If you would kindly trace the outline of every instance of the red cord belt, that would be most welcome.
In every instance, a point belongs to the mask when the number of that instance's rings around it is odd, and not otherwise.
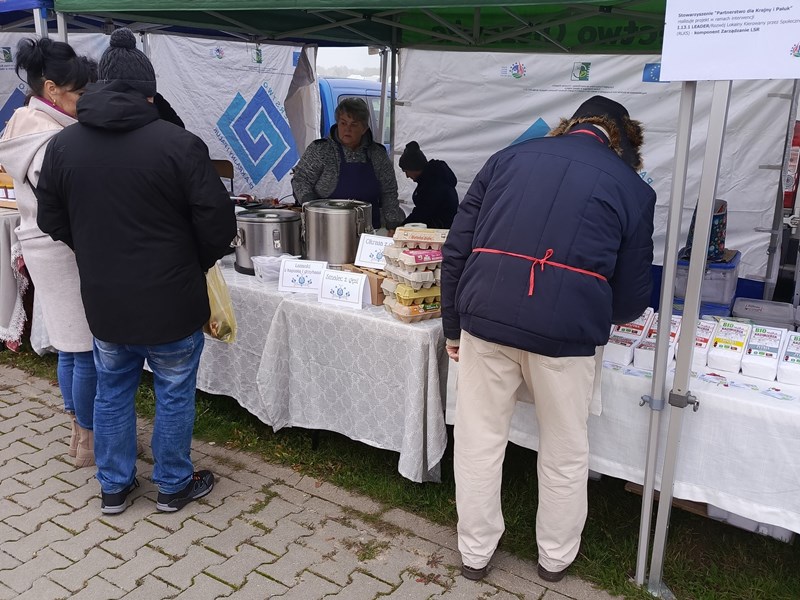
[[[534,291],[535,277],[535,270],[538,265],[543,272],[545,265],[547,265],[568,270],[597,278],[604,281],[608,281],[606,277],[600,274],[549,260],[553,253],[553,249],[548,249],[545,253],[544,257],[538,258],[525,255],[488,248],[474,248],[473,252],[487,253],[512,256],[530,261],[532,263],[530,272],[528,296],[532,296]]]

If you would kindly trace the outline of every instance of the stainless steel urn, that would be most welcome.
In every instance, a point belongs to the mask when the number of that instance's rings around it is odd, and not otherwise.
[[[237,226],[237,235],[232,245],[235,247],[235,270],[241,273],[254,275],[254,268],[251,258],[255,256],[279,256],[283,254],[302,255],[301,226],[301,215],[293,211],[287,210],[267,210],[242,211],[236,214]]]
[[[306,258],[310,260],[326,261],[333,267],[354,262],[361,233],[372,233],[372,208],[371,204],[355,200],[341,200],[329,199],[312,201],[303,204],[305,235]]]

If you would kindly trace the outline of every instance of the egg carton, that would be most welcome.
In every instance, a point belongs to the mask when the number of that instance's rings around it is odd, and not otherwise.
[[[399,266],[399,256],[404,249],[402,246],[393,245],[389,245],[384,247],[384,254],[385,264],[395,266]]]
[[[397,257],[397,266],[406,271],[412,272],[426,270],[433,270],[442,264],[442,252],[438,250],[405,249]]]
[[[428,304],[437,303],[441,301],[441,289],[437,286],[432,286],[429,288],[423,288],[416,290],[407,285],[402,283],[398,283],[395,290],[395,296],[398,303],[405,306]]]
[[[442,275],[441,265],[434,270],[435,285],[441,285],[441,273]]]
[[[384,308],[394,317],[406,323],[413,323],[434,318],[441,318],[441,307],[440,303],[434,303],[426,305],[403,306],[394,299],[388,297],[384,299]]]
[[[450,230],[444,229],[428,229],[400,227],[396,229],[393,237],[395,246],[401,246],[405,248],[416,249],[425,249],[440,250]]]
[[[385,269],[391,279],[400,283],[406,284],[415,290],[423,288],[429,288],[434,285],[435,279],[434,272],[429,270],[412,272],[405,271],[399,267],[386,264]]]
[[[398,285],[402,285],[396,281],[390,278],[385,278],[381,283],[381,287],[386,297],[395,298],[396,296],[396,289]]]

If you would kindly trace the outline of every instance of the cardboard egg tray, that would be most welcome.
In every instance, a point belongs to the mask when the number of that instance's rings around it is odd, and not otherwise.
[[[387,278],[382,281],[381,286],[384,293],[385,297],[394,298],[396,297],[396,289],[398,285],[402,285],[396,281],[390,278]]]
[[[429,288],[423,288],[416,290],[407,285],[402,283],[398,283],[395,290],[395,297],[398,303],[405,306],[409,306],[427,304],[437,303],[441,301],[441,289],[437,286],[432,286]]]
[[[410,272],[404,270],[399,267],[386,264],[385,269],[389,276],[395,281],[406,284],[415,290],[423,288],[429,288],[434,285],[435,279],[433,271],[429,270]]]
[[[447,237],[449,230],[443,229],[434,229],[412,228],[400,227],[395,230],[393,238],[396,246],[413,249],[425,249],[440,250]]]
[[[440,303],[425,304],[409,306],[405,306],[400,304],[394,299],[388,297],[384,299],[384,307],[392,316],[406,323],[412,323],[435,318],[441,317],[441,307]]]

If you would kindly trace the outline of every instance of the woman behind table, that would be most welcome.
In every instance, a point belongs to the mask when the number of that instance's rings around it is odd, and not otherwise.
[[[24,70],[31,95],[26,106],[17,110],[9,121],[0,142],[0,162],[14,180],[21,224],[14,230],[20,242],[24,259],[41,305],[45,324],[52,346],[58,350],[58,380],[65,404],[65,410],[72,415],[72,435],[69,454],[75,457],[75,467],[94,465],[93,438],[93,412],[97,378],[92,353],[92,337],[87,324],[80,293],[80,284],[75,257],[70,248],[61,242],[55,242],[37,227],[37,203],[34,193],[46,147],[50,139],[62,129],[76,122],[78,100],[87,84],[97,80],[97,63],[79,55],[67,44],[47,39],[22,39],[18,45],[15,69],[17,76]]]
[[[336,125],[332,126],[328,137],[312,142],[306,150],[297,165],[292,182],[295,199],[299,204],[318,199],[355,199],[372,204],[372,225],[376,230],[382,226],[392,230],[403,222],[405,215],[399,206],[396,181],[392,165],[384,146],[373,141],[369,123],[369,108],[361,98],[346,98],[340,102],[335,111]]]
[[[450,229],[459,204],[456,188],[457,178],[445,161],[433,159],[428,160],[416,141],[412,141],[407,144],[399,160],[399,165],[407,177],[413,180],[417,185],[412,197],[414,208],[402,224],[413,223],[424,223],[430,228]]]

